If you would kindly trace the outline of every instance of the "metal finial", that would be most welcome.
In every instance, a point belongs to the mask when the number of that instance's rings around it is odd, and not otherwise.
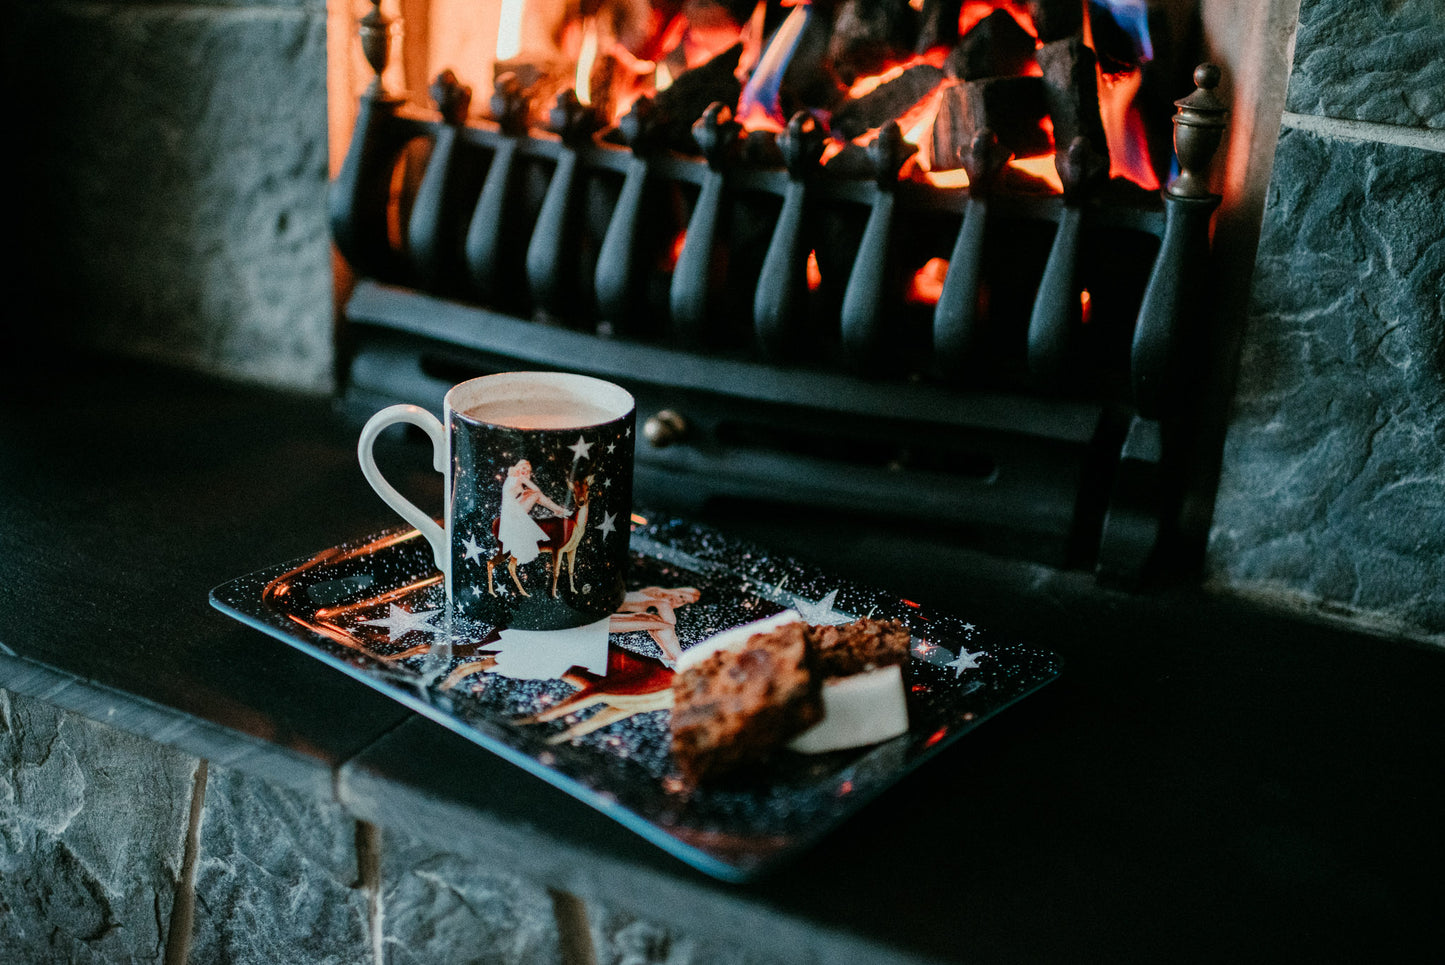
[[[901,168],[917,151],[916,146],[904,140],[901,129],[895,120],[890,120],[881,127],[876,137],[868,146],[868,152],[874,166],[874,177],[879,186],[890,189],[896,182]]]
[[[490,101],[490,113],[504,134],[515,136],[525,132],[529,110],[529,100],[522,79],[514,71],[504,71],[496,76]]]
[[[548,128],[561,137],[563,143],[574,146],[588,140],[602,126],[597,112],[587,105],[581,103],[574,89],[569,88],[558,94],[548,115]]]
[[[692,136],[699,146],[710,168],[720,170],[726,162],[730,152],[741,133],[742,127],[733,117],[731,109],[721,102],[713,102],[692,126]]]
[[[817,169],[825,148],[825,135],[815,115],[808,111],[800,110],[793,114],[784,130],[778,137],[777,144],[791,178],[797,181],[807,177]]]
[[[451,69],[444,69],[432,82],[429,92],[437,108],[447,123],[453,125],[460,125],[465,122],[470,106],[472,93],[470,87],[462,84]]]
[[[963,167],[968,176],[970,195],[980,195],[988,193],[997,175],[1012,156],[1011,152],[1001,147],[996,132],[985,126],[976,132],[962,158]]]
[[[358,30],[364,55],[374,74],[367,93],[371,95],[383,94],[382,74],[387,64],[391,21],[380,12],[380,0],[372,0],[373,8],[359,20]]]
[[[1227,103],[1214,92],[1223,77],[1220,68],[1213,64],[1201,64],[1194,72],[1195,92],[1175,102],[1177,112],[1173,119],[1175,152],[1178,159],[1180,172],[1166,189],[1171,196],[1186,198],[1211,198],[1209,167],[1222,138],[1228,112]]]

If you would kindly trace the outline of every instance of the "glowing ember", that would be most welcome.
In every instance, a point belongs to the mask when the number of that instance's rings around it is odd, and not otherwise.
[[[958,35],[962,37],[979,22],[991,14],[997,9],[1003,9],[1008,13],[1031,35],[1037,36],[1037,32],[1031,19],[1026,12],[1014,8],[1003,0],[965,0],[960,11]]]
[[[1020,159],[1014,158],[1008,165],[1040,181],[1045,182],[1054,193],[1062,193],[1063,186],[1055,164],[1055,159],[1053,155]]]
[[[665,272],[671,272],[676,266],[686,242],[686,230],[677,232],[671,245],[664,254],[660,267]]]
[[[969,186],[969,179],[967,173],[963,168],[943,171],[928,171],[923,173],[923,179],[928,183],[941,188],[963,188]]]
[[[1084,289],[1080,291],[1081,314],[1081,320],[1083,324],[1088,324],[1092,318],[1092,298],[1088,289]]]
[[[941,295],[949,264],[947,260],[939,257],[935,257],[928,260],[914,275],[905,297],[909,302],[917,304],[936,304]]]
[[[806,268],[806,276],[809,289],[815,291],[822,285],[822,276],[817,257],[816,250],[809,252]]]

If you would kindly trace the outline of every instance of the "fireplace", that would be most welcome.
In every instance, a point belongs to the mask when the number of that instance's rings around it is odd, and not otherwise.
[[[1207,390],[1197,310],[1209,293],[1210,163],[1225,126],[1217,68],[1167,72],[1180,56],[1153,56],[1147,25],[1127,20],[1138,4],[996,3],[771,6],[731,12],[710,6],[701,30],[683,9],[649,20],[650,34],[615,11],[563,23],[549,48],[499,58],[480,95],[451,69],[433,78],[430,110],[409,109],[385,90],[387,24],[376,10],[360,26],[376,81],[362,97],[355,132],[331,196],[336,245],[360,280],[348,299],[344,398],[358,417],[391,400],[437,400],[458,379],[515,367],[557,367],[613,378],[635,391],[647,434],[638,454],[640,491],[657,505],[732,499],[915,521],[972,543],[1134,583],[1171,552],[1186,470],[1204,433],[1191,400]],[[598,18],[618,28],[598,43]]]

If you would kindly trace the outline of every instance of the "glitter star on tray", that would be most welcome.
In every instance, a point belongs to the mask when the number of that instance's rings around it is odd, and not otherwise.
[[[412,612],[394,603],[389,605],[388,617],[369,620],[361,620],[357,622],[371,626],[377,626],[386,629],[390,639],[395,641],[412,631],[419,631],[432,634],[441,632],[441,628],[432,625],[431,620],[441,611],[436,609]]]
[[[953,661],[942,666],[954,669],[956,678],[960,676],[965,669],[976,669],[980,667],[975,658],[988,656],[988,652],[982,651],[970,653],[965,647],[960,646],[958,653]]]

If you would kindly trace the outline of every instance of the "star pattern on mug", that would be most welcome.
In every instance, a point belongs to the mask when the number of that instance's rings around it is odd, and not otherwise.
[[[616,513],[606,513],[602,522],[595,527],[602,535],[604,539],[609,535],[616,531],[616,527],[615,523],[616,517]]]
[[[593,444],[585,441],[584,437],[580,435],[576,444],[566,447],[574,452],[574,462],[579,461],[590,456],[590,450]]]
[[[471,560],[478,559],[483,551],[482,547],[471,538],[468,537],[463,540],[464,552],[464,560]]]

